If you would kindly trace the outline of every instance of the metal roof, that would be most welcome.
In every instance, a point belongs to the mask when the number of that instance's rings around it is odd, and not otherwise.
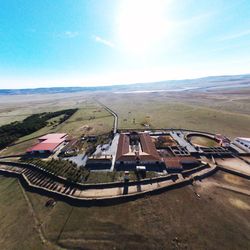
[[[37,144],[34,146],[28,149],[27,152],[38,151],[52,151],[56,148],[61,144],[61,142],[59,143],[41,143]]]
[[[39,143],[28,149],[27,148],[27,152],[38,151],[54,151],[61,143],[65,141],[67,133],[56,133],[54,134],[48,134],[39,138]]]
[[[235,139],[246,141],[246,142],[250,142],[250,138],[238,137]]]
[[[38,139],[39,140],[48,140],[55,141],[59,140],[63,138],[68,134],[64,133],[51,133],[53,134],[48,134],[43,136]]]

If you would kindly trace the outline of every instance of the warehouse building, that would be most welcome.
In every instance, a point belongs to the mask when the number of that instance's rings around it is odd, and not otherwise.
[[[48,134],[39,138],[38,141],[38,143],[32,147],[26,150],[28,151],[25,152],[32,154],[42,154],[46,153],[49,154],[53,153],[65,142],[67,135],[66,133],[54,133],[52,134]]]

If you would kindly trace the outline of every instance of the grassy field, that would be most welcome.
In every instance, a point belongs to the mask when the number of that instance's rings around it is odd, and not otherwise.
[[[244,136],[249,136],[250,132],[250,114],[246,114],[247,110],[240,112],[231,110],[231,113],[226,107],[218,109],[215,104],[211,105],[205,104],[202,106],[196,103],[190,101],[188,97],[184,96],[178,96],[159,93],[152,93],[148,94],[117,94],[111,99],[104,97],[100,100],[104,103],[109,106],[117,112],[119,116],[119,128],[143,128],[142,124],[147,123],[149,124],[151,128],[182,128],[206,131],[216,133],[222,133],[229,137]]]
[[[245,93],[238,93],[237,95],[230,93],[196,93],[190,92],[174,93],[161,92],[157,93],[131,94],[99,93],[83,93],[46,95],[22,96],[13,96],[11,99],[1,98],[0,116],[4,114],[0,124],[4,124],[12,121],[23,119],[26,114],[39,112],[60,110],[64,108],[79,108],[78,112],[73,115],[69,120],[60,125],[55,127],[51,126],[46,127],[34,133],[19,139],[18,144],[1,153],[3,155],[22,153],[26,148],[31,146],[36,142],[36,138],[41,135],[50,132],[66,132],[73,136],[78,137],[87,134],[100,134],[109,132],[112,128],[113,122],[113,117],[98,104],[93,100],[96,99],[104,103],[118,113],[119,117],[119,128],[143,128],[147,129],[143,124],[149,124],[151,128],[182,128],[206,131],[216,133],[220,133],[232,138],[239,136],[248,137],[250,133],[250,102]]]
[[[79,93],[71,94],[70,93],[66,95],[65,94],[41,95],[27,95],[5,96],[1,96],[0,101],[0,125],[6,124],[14,121],[21,120],[32,114],[36,113],[47,112],[53,112],[59,110],[82,107],[88,108],[92,106],[96,106],[96,105],[87,94],[83,94]]]
[[[1,219],[0,228],[0,245],[1,249],[47,249],[45,245],[43,245],[38,233],[35,228],[35,223],[32,218],[32,214],[28,206],[21,189],[20,185],[16,179],[12,178],[8,178],[0,176],[0,215]]]
[[[93,134],[98,134],[107,133],[111,131],[113,123],[113,116],[112,116],[105,110],[103,108],[96,105],[96,106],[87,107],[81,108],[69,119],[57,128],[56,131],[63,131],[70,134],[70,135],[77,136]]]
[[[65,123],[57,128],[58,131],[65,131],[77,136],[86,133],[100,133],[108,131],[112,126],[113,118],[94,101],[94,98],[102,102],[117,112],[119,116],[119,128],[143,128],[142,124],[147,123],[153,128],[179,128],[198,129],[218,133],[223,133],[229,137],[242,136],[249,136],[250,132],[250,104],[249,93],[245,91],[237,93],[217,92],[168,92],[129,94],[103,93],[83,93],[45,95],[23,96],[1,97],[0,104],[0,124],[5,124],[11,121],[23,119],[27,114],[48,111],[54,111],[66,108],[81,108],[78,112]],[[88,119],[93,115],[96,119]]]
[[[113,117],[104,109],[97,104],[88,103],[87,101],[84,107],[79,107],[79,110],[75,114],[62,124],[56,125],[61,116],[48,120],[49,124],[45,127],[33,133],[26,136],[20,138],[14,145],[9,147],[1,153],[2,156],[14,154],[21,154],[25,152],[25,150],[33,145],[37,142],[37,138],[44,134],[51,133],[59,132],[66,133],[75,137],[79,137],[85,135],[92,134],[96,135],[110,132],[112,129],[113,121]],[[53,122],[53,124],[49,123]]]
[[[214,185],[216,183],[244,189],[248,189],[250,182],[228,174],[219,173],[195,185],[126,203],[102,207],[73,207],[65,203],[59,202],[52,208],[44,207],[48,198],[34,193],[27,192],[27,196],[33,208],[45,238],[51,243],[49,249],[58,246],[69,249],[219,249],[250,249],[250,222],[249,217],[250,201],[248,196],[227,190]],[[31,219],[17,181],[14,179],[0,178],[1,217],[5,219],[0,231],[2,249],[35,249],[42,249],[39,237],[31,224],[29,228],[27,225],[34,222]],[[199,199],[195,194],[194,190],[201,195]],[[9,234],[16,238],[14,242]],[[31,240],[20,240],[23,238]],[[17,232],[25,231],[21,234]]]
[[[191,143],[195,145],[207,147],[217,147],[221,145],[214,140],[206,137],[198,136],[192,136],[190,139]]]
[[[21,154],[25,152],[27,148],[31,147],[33,145],[37,142],[37,138],[45,134],[50,133],[56,132],[56,128],[53,128],[53,126],[49,124],[48,125],[37,131],[28,135],[22,137],[17,140],[14,145],[10,146],[0,154],[2,155],[6,155],[17,154]],[[61,116],[59,116],[49,120],[48,122],[58,122]]]

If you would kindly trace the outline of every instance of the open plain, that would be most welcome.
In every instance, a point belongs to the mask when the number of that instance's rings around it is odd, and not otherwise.
[[[0,215],[2,219],[0,226],[1,238],[0,243],[1,249],[105,249],[246,249],[250,249],[250,216],[249,181],[227,173],[219,172],[201,182],[196,182],[192,185],[133,201],[105,206],[90,206],[76,207],[60,201],[53,207],[45,207],[46,202],[49,198],[26,190],[20,185],[17,179],[0,176]],[[13,96],[9,102],[8,96],[2,96],[0,100],[1,106],[0,110],[1,124],[6,124],[12,121],[21,120],[33,113],[53,111],[68,108],[80,108],[68,121],[56,126],[48,126],[32,134],[21,138],[11,146],[1,152],[1,156],[23,153],[27,147],[31,146],[39,135],[54,132],[67,132],[76,137],[88,134],[102,134],[111,131],[113,123],[113,117],[99,104],[97,100],[112,108],[119,116],[119,129],[126,129],[183,128],[207,131],[214,133],[222,133],[230,138],[237,136],[250,136],[250,104],[249,93],[245,90],[235,92],[223,90],[206,92],[193,91],[136,93],[122,93],[84,92],[65,94],[25,95]]]
[[[219,173],[199,183],[172,191],[126,203],[98,207],[94,206],[74,207],[60,201],[52,208],[44,207],[48,198],[34,193],[24,192],[16,179],[3,177],[0,178],[1,219],[3,218],[1,225],[1,245],[3,249],[18,249],[22,248],[51,249],[63,248],[68,249],[101,249],[105,248],[122,249],[225,249],[249,249],[250,245],[249,233],[250,229],[250,204],[249,195],[245,194],[249,187],[249,181],[226,173]],[[42,238],[47,239],[42,244]]]

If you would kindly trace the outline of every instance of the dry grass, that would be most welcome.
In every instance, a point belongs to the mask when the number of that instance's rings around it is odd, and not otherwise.
[[[80,136],[84,134],[98,134],[107,133],[111,131],[113,122],[113,117],[105,110],[97,105],[90,108],[80,108],[72,117],[57,128],[57,131],[65,132],[75,136]]]
[[[164,96],[163,94],[152,93],[140,95],[138,94],[124,95],[120,94],[111,99],[109,99],[104,96],[101,100],[107,105],[114,109],[119,114],[119,128],[144,128],[141,124],[148,122],[152,128],[183,128],[206,131],[216,133],[222,133],[229,137],[244,136],[249,136],[250,132],[250,115],[231,111],[230,113],[226,107],[218,109],[210,106],[205,102],[203,106],[193,103],[185,96]]]
[[[109,106],[117,112],[119,116],[119,128],[143,128],[142,123],[149,123],[152,128],[182,128],[197,129],[219,133],[223,133],[229,137],[240,136],[248,136],[250,133],[250,101],[245,92],[234,94],[230,93],[194,92],[170,92],[160,92],[158,93],[130,94],[98,93],[80,93],[45,95],[23,96],[14,96],[10,98],[4,97],[0,99],[0,115],[11,115],[9,116],[1,117],[1,125],[10,121],[23,119],[27,114],[48,111],[53,111],[66,108],[80,108],[79,112],[74,115],[70,120],[58,129],[77,135],[85,132],[84,127],[88,126],[94,129],[90,133],[101,133],[108,130],[112,127],[112,116],[108,117],[108,113],[95,103],[94,98],[98,99]],[[97,116],[95,120],[88,120],[91,115]],[[102,111],[93,113],[98,109]]]
[[[7,149],[1,153],[2,156],[14,154],[23,154],[26,150],[37,142],[37,138],[42,135],[47,133],[62,132],[67,133],[73,136],[78,137],[87,134],[92,134],[96,135],[110,132],[112,129],[113,121],[113,117],[105,110],[97,104],[94,104],[90,102],[86,102],[85,106],[83,107],[80,106],[78,111],[71,117],[65,122],[55,127],[49,125],[33,133],[23,137],[19,139],[16,143],[16,145],[8,147]],[[58,121],[60,117],[49,120],[49,122],[54,121],[54,122]],[[49,107],[47,111],[50,111]]]
[[[250,229],[249,210],[250,202],[249,197],[238,193],[219,188],[212,183],[230,184],[247,190],[249,186],[249,181],[225,173],[218,173],[213,177],[206,179],[203,183],[174,190],[158,195],[148,197],[131,202],[103,207],[73,207],[65,203],[58,202],[54,208],[48,208],[44,206],[48,198],[32,193],[26,192],[42,227],[44,234],[52,243],[66,248],[91,249],[207,249],[250,249]],[[1,229],[1,235],[5,246],[14,249],[24,245],[26,249],[31,249],[36,243],[39,250],[39,240],[31,227],[27,227],[32,220],[26,221],[28,217],[27,210],[16,180],[0,178],[1,186],[0,192],[1,206],[1,218],[4,218]],[[30,242],[19,240],[23,237],[30,237]],[[25,224],[25,231],[23,235],[19,233]],[[200,194],[200,199],[195,195],[194,190]],[[10,232],[15,240],[7,236]],[[17,223],[11,223],[17,220],[22,220]]]
[[[219,143],[218,143],[214,140],[206,137],[200,136],[194,136],[190,137],[190,140],[192,144],[205,147],[213,147],[220,146]]]
[[[25,199],[24,198],[17,179],[9,178],[4,177],[0,176],[0,215],[1,219],[0,228],[0,245],[1,249],[47,249],[42,243],[36,230],[35,229],[35,224]]]

